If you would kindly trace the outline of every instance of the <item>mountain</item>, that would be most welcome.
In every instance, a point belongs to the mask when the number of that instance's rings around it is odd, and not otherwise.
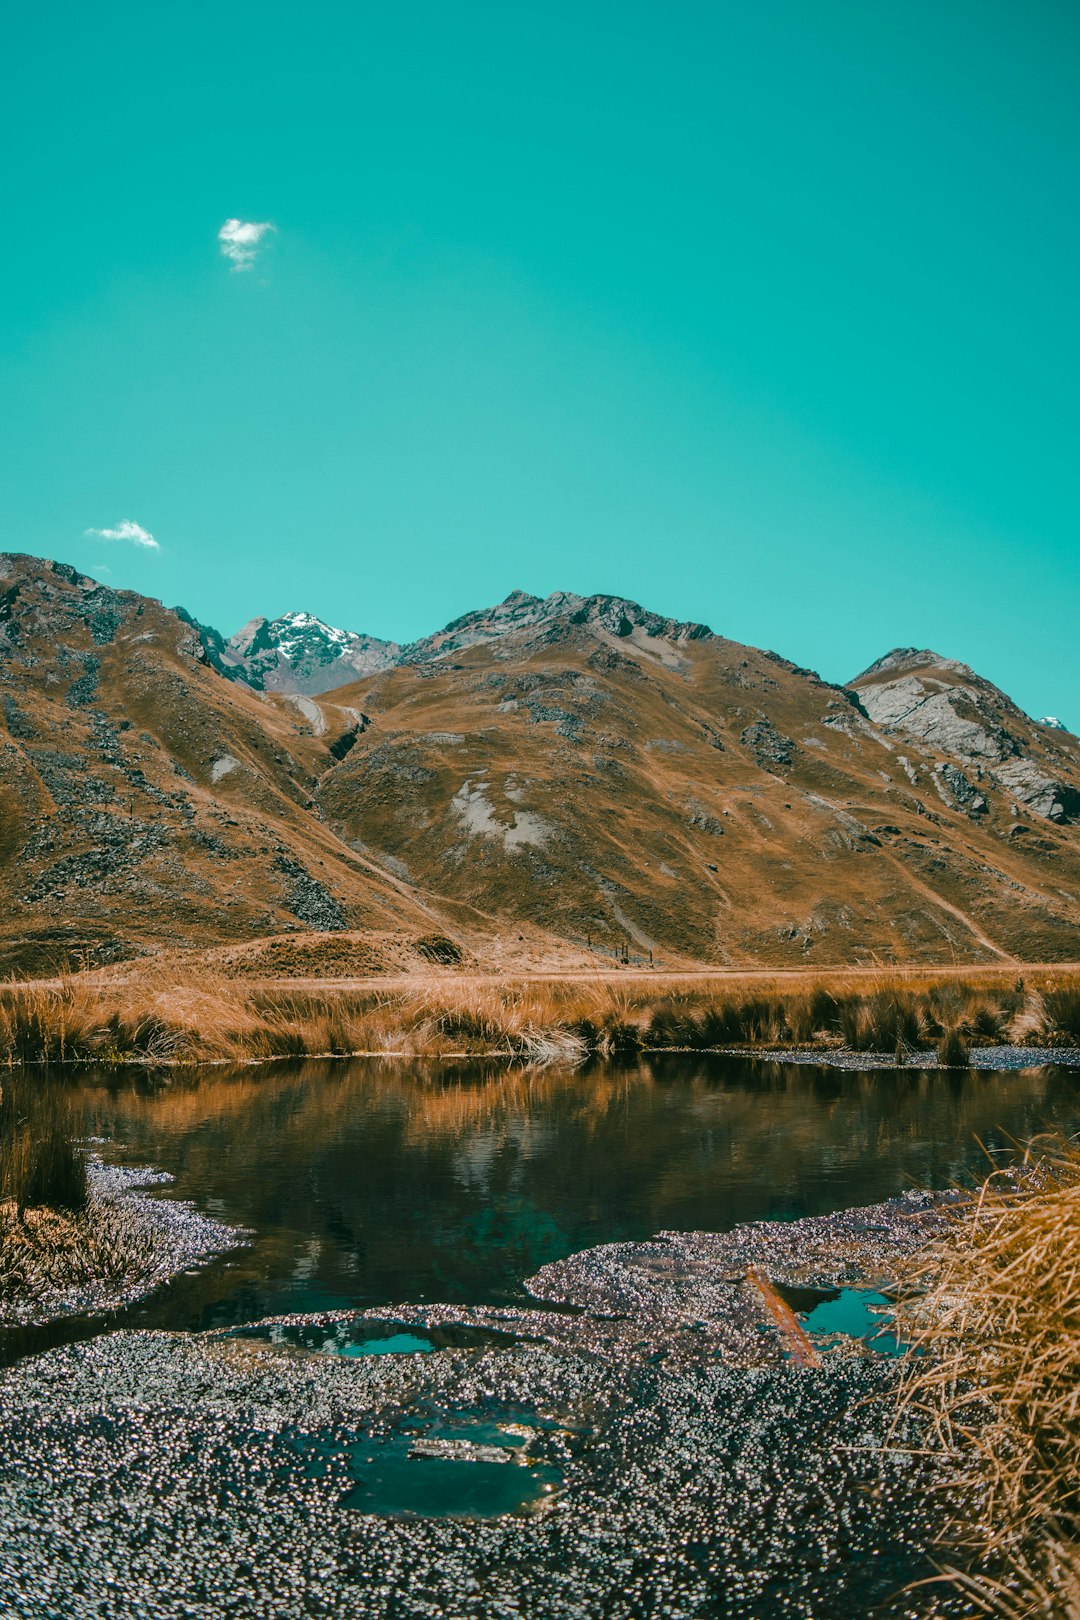
[[[304,695],[326,693],[356,678],[402,663],[428,661],[526,628],[538,632],[569,617],[575,622],[594,621],[621,638],[637,630],[672,637],[712,634],[702,625],[678,625],[621,598],[601,596],[587,598],[561,592],[542,599],[516,589],[494,607],[466,614],[429,636],[404,645],[333,627],[305,612],[291,612],[272,620],[256,617],[228,639],[177,609],[179,616],[199,633],[210,661],[227,677],[242,680],[254,689]]]
[[[452,621],[446,628],[400,649],[395,662],[420,662],[435,659],[520,632],[527,632],[531,641],[550,631],[555,636],[561,624],[594,625],[618,639],[643,635],[675,641],[712,636],[706,625],[678,623],[642,609],[639,605],[622,598],[599,595],[586,598],[562,591],[541,599],[516,589],[493,608],[472,612]]]
[[[215,662],[222,673],[243,680],[254,689],[308,695],[326,692],[362,675],[390,666],[402,651],[397,644],[330,626],[307,612],[291,612],[273,619],[255,618],[226,640],[200,626],[208,640],[207,650],[216,654]]]
[[[1077,756],[1064,737],[1054,740],[1041,735],[1048,722],[1033,722],[1003,692],[965,666],[928,650],[896,649],[851,682],[870,718],[892,733],[908,737],[937,753],[933,782],[944,802],[973,814],[985,814],[990,806],[985,792],[992,785],[1012,801],[1013,815],[1027,813],[1061,824],[1080,817],[1080,791],[1071,776]]]
[[[842,688],[780,658],[612,596],[513,595],[405,648],[337,632],[304,614],[254,623],[229,640],[152,600],[107,588],[63,565],[11,554],[0,559],[0,866],[8,902],[0,927],[0,961],[22,966],[86,948],[95,958],[128,955],[162,944],[249,940],[287,932],[346,930],[412,940],[431,931],[611,954],[624,945],[659,962],[783,963],[1074,958],[1080,911],[1080,743],[1035,723],[972,671],[930,652],[896,650]],[[357,676],[351,660],[378,660]]]
[[[337,770],[321,779],[316,799],[327,824],[429,889],[573,939],[726,962],[902,959],[1074,956],[1080,911],[1080,839],[1073,829],[1080,780],[1080,747],[1065,735],[1054,741],[987,682],[930,654],[892,653],[845,690],[772,654],[738,645],[700,625],[663,620],[620,598],[554,596],[542,602],[517,593],[498,608],[468,617],[404,653],[398,665],[333,694],[371,720]],[[982,730],[987,762],[971,764]]]
[[[99,960],[164,942],[203,944],[299,929],[431,929],[431,910],[407,886],[328,833],[312,810],[312,798],[334,737],[356,722],[343,712],[332,734],[318,739],[292,703],[259,695],[219,676],[193,624],[152,600],[108,588],[62,564],[9,554],[0,558],[0,864],[6,901],[0,928],[0,959],[10,964],[45,964],[83,951]]]

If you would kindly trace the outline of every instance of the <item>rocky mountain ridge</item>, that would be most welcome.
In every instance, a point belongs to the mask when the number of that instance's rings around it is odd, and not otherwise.
[[[945,659],[930,650],[895,649],[851,682],[869,718],[890,732],[903,734],[941,752],[950,761],[937,768],[937,785],[942,797],[973,814],[982,814],[988,808],[983,786],[992,781],[1014,801],[1014,814],[1022,809],[1060,824],[1080,817],[1080,794],[1067,777],[1069,755],[1063,743],[1044,732],[1065,730],[1033,721],[1001,691],[962,663]]]
[[[424,662],[523,630],[540,637],[564,621],[596,624],[618,639],[638,635],[678,641],[712,636],[707,626],[683,623],[657,615],[626,599],[603,595],[587,597],[560,591],[542,599],[516,589],[494,607],[469,612],[434,633],[405,645],[334,627],[305,612],[290,612],[271,620],[258,616],[228,638],[177,608],[178,614],[198,631],[209,659],[228,678],[242,681],[254,690],[318,696],[359,677],[402,663]]]
[[[319,694],[361,676],[391,666],[402,653],[396,643],[331,626],[308,612],[294,611],[271,619],[255,617],[227,639],[205,625],[197,625],[212,663],[228,678],[240,680],[256,691],[274,691],[302,695]]]
[[[128,955],[169,943],[208,944],[314,931],[548,939],[608,961],[621,949],[658,962],[774,963],[1075,958],[1080,918],[1080,749],[1072,734],[1040,727],[969,669],[924,650],[896,649],[845,689],[783,659],[609,596],[512,596],[408,647],[357,647],[306,616],[282,616],[273,635],[250,629],[231,641],[137,593],[116,591],[62,565],[14,554],[0,557],[0,867],[9,904],[0,923],[0,959],[35,963],[55,952]],[[350,654],[388,660],[329,690],[275,690],[271,682],[341,673]],[[228,660],[267,657],[257,689]],[[328,653],[315,671],[301,667],[312,647]]]

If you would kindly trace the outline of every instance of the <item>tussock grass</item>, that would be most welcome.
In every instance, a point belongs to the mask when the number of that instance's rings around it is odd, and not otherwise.
[[[960,977],[847,973],[703,976],[692,983],[666,976],[497,979],[431,969],[379,988],[322,987],[239,979],[211,963],[190,960],[147,962],[39,983],[0,985],[0,1062],[14,1064],[133,1060],[148,1063],[255,1061],[294,1056],[390,1051],[404,1055],[493,1054],[536,1062],[578,1062],[594,1054],[613,1056],[645,1049],[832,1045],[904,1056],[938,1047],[956,1062],[966,1062],[966,1046],[1010,1039],[1066,1044],[1077,1021],[1080,979],[1066,970],[1043,970],[1039,985],[984,970]]]
[[[1049,1045],[1080,1046],[1080,985],[1056,986],[1042,995],[1043,1018]]]
[[[0,1202],[0,1317],[7,1306],[18,1305],[90,1282],[122,1284],[147,1263],[146,1246],[138,1243],[119,1213],[92,1204],[83,1213],[38,1206],[18,1214],[14,1201]]]
[[[926,1251],[909,1282],[915,1291],[901,1312],[911,1347],[901,1388],[902,1409],[918,1411],[929,1425],[932,1446],[944,1459],[949,1487],[967,1507],[951,1532],[976,1563],[974,1572],[950,1574],[988,1614],[1080,1618],[1080,1146],[1070,1142],[1033,1143],[1019,1172],[997,1172],[957,1208],[949,1233]]]

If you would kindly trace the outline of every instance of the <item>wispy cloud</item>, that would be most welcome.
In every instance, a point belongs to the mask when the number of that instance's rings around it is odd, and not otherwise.
[[[232,218],[225,221],[218,233],[221,254],[229,260],[233,270],[242,271],[252,268],[265,236],[277,229],[273,222],[253,222]]]
[[[89,528],[83,532],[87,536],[109,541],[127,541],[139,547],[150,549],[160,549],[159,543],[151,533],[139,524],[125,518],[112,528]]]

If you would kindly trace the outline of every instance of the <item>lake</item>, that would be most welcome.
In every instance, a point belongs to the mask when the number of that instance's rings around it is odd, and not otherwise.
[[[885,1199],[911,1188],[943,1188],[985,1172],[988,1157],[1042,1130],[1080,1127],[1080,1074],[1051,1069],[1009,1073],[858,1071],[768,1063],[742,1057],[678,1055],[578,1072],[517,1069],[491,1064],[375,1060],[309,1061],[237,1070],[147,1074],[128,1069],[86,1073],[74,1085],[82,1129],[106,1158],[130,1165],[153,1164],[176,1178],[163,1195],[184,1198],[225,1221],[252,1229],[254,1240],[118,1316],[5,1335],[6,1357],[121,1325],[197,1330],[248,1322],[268,1315],[422,1301],[493,1304],[522,1298],[522,1280],[548,1262],[590,1246],[665,1230],[726,1230],[741,1222],[815,1215]]]

